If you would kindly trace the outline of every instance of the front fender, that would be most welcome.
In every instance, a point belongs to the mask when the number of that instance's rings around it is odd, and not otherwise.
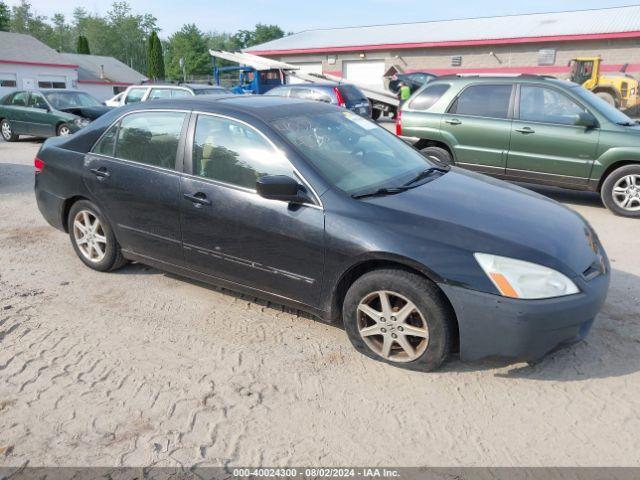
[[[621,162],[636,162],[640,163],[640,148],[637,146],[621,146],[609,148],[602,153],[595,161],[592,168],[590,179],[600,181],[603,175],[614,165]]]

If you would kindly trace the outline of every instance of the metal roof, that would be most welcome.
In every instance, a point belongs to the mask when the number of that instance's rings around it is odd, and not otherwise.
[[[60,54],[53,49],[29,35],[9,32],[0,32],[0,63],[37,64],[52,65],[73,68],[77,66],[71,63]]]
[[[317,50],[336,51],[357,47],[404,48],[462,44],[505,43],[509,39],[519,39],[523,41],[534,39],[538,41],[551,39],[568,40],[572,37],[600,35],[604,38],[610,38],[611,34],[637,33],[640,37],[640,5],[600,9],[502,16],[399,24],[309,30],[251,47],[247,50],[255,53],[300,52]]]
[[[81,54],[62,53],[61,56],[69,63],[78,64],[78,79],[80,82],[85,81],[95,82],[136,84],[146,80],[146,77],[113,57]]]

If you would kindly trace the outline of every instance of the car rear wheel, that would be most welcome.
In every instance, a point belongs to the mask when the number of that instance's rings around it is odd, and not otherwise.
[[[88,201],[83,200],[75,203],[70,210],[68,218],[68,229],[73,247],[77,255],[86,265],[95,270],[102,271],[110,271],[118,269],[127,263],[120,251],[120,247],[108,222],[97,206]]]
[[[8,120],[4,119],[0,122],[0,132],[4,140],[8,142],[12,142],[18,140],[19,137],[13,133],[11,125]]]
[[[71,131],[68,125],[66,124],[62,124],[58,126],[57,131],[57,135],[60,136],[67,136],[71,135]]]
[[[602,184],[601,195],[603,202],[607,208],[617,215],[627,217],[640,218],[640,165],[628,165],[619,168],[610,173]]]
[[[372,119],[374,120],[378,120],[380,117],[382,113],[382,112],[380,109],[374,108],[372,110]]]
[[[343,318],[346,331],[352,344],[358,351],[371,358],[407,369],[425,371],[436,370],[444,361],[452,348],[452,313],[438,288],[425,278],[407,271],[390,269],[384,269],[368,273],[359,278],[348,290],[343,307]]]
[[[425,156],[434,158],[440,163],[446,165],[453,165],[454,163],[453,159],[451,155],[448,151],[444,149],[439,147],[432,146],[421,149],[421,153]]]

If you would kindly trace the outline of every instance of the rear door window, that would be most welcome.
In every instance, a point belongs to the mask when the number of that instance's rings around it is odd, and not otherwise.
[[[118,130],[114,157],[169,169],[174,169],[176,160],[178,146],[186,114],[182,112],[141,112],[128,115],[121,120]],[[104,148],[108,148],[108,141],[103,138],[107,143]]]
[[[172,89],[152,88],[147,100],[166,99],[170,99],[172,94]]]
[[[180,89],[173,89],[172,94],[172,98],[176,98],[188,96],[192,96],[192,93],[186,90]]]
[[[28,98],[28,92],[24,91],[20,92],[18,92],[12,97],[11,101],[11,105],[16,106],[27,106]]]
[[[368,100],[364,93],[354,86],[352,85],[340,85],[339,89],[346,103],[349,104],[363,103],[368,101]]]
[[[508,114],[510,99],[513,86],[508,84],[506,85],[473,85],[465,89],[457,98],[449,109],[449,113],[454,114],[503,119],[508,118]]]
[[[433,106],[449,89],[451,85],[445,84],[438,84],[427,87],[423,90],[411,101],[410,106],[411,109],[420,110],[427,110]]]

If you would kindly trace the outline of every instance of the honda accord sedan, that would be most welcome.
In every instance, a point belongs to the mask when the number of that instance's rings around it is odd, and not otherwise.
[[[593,229],[577,213],[530,191],[468,171],[437,164],[374,123],[350,112],[325,103],[265,96],[224,96],[150,102],[110,111],[73,136],[45,141],[35,160],[35,190],[39,209],[51,225],[68,233],[77,257],[93,270],[112,271],[132,261],[305,310],[328,321],[342,322],[353,346],[364,355],[397,366],[424,371],[436,369],[453,352],[466,361],[495,356],[534,361],[556,347],[585,337],[606,297],[610,274],[608,259]]]

